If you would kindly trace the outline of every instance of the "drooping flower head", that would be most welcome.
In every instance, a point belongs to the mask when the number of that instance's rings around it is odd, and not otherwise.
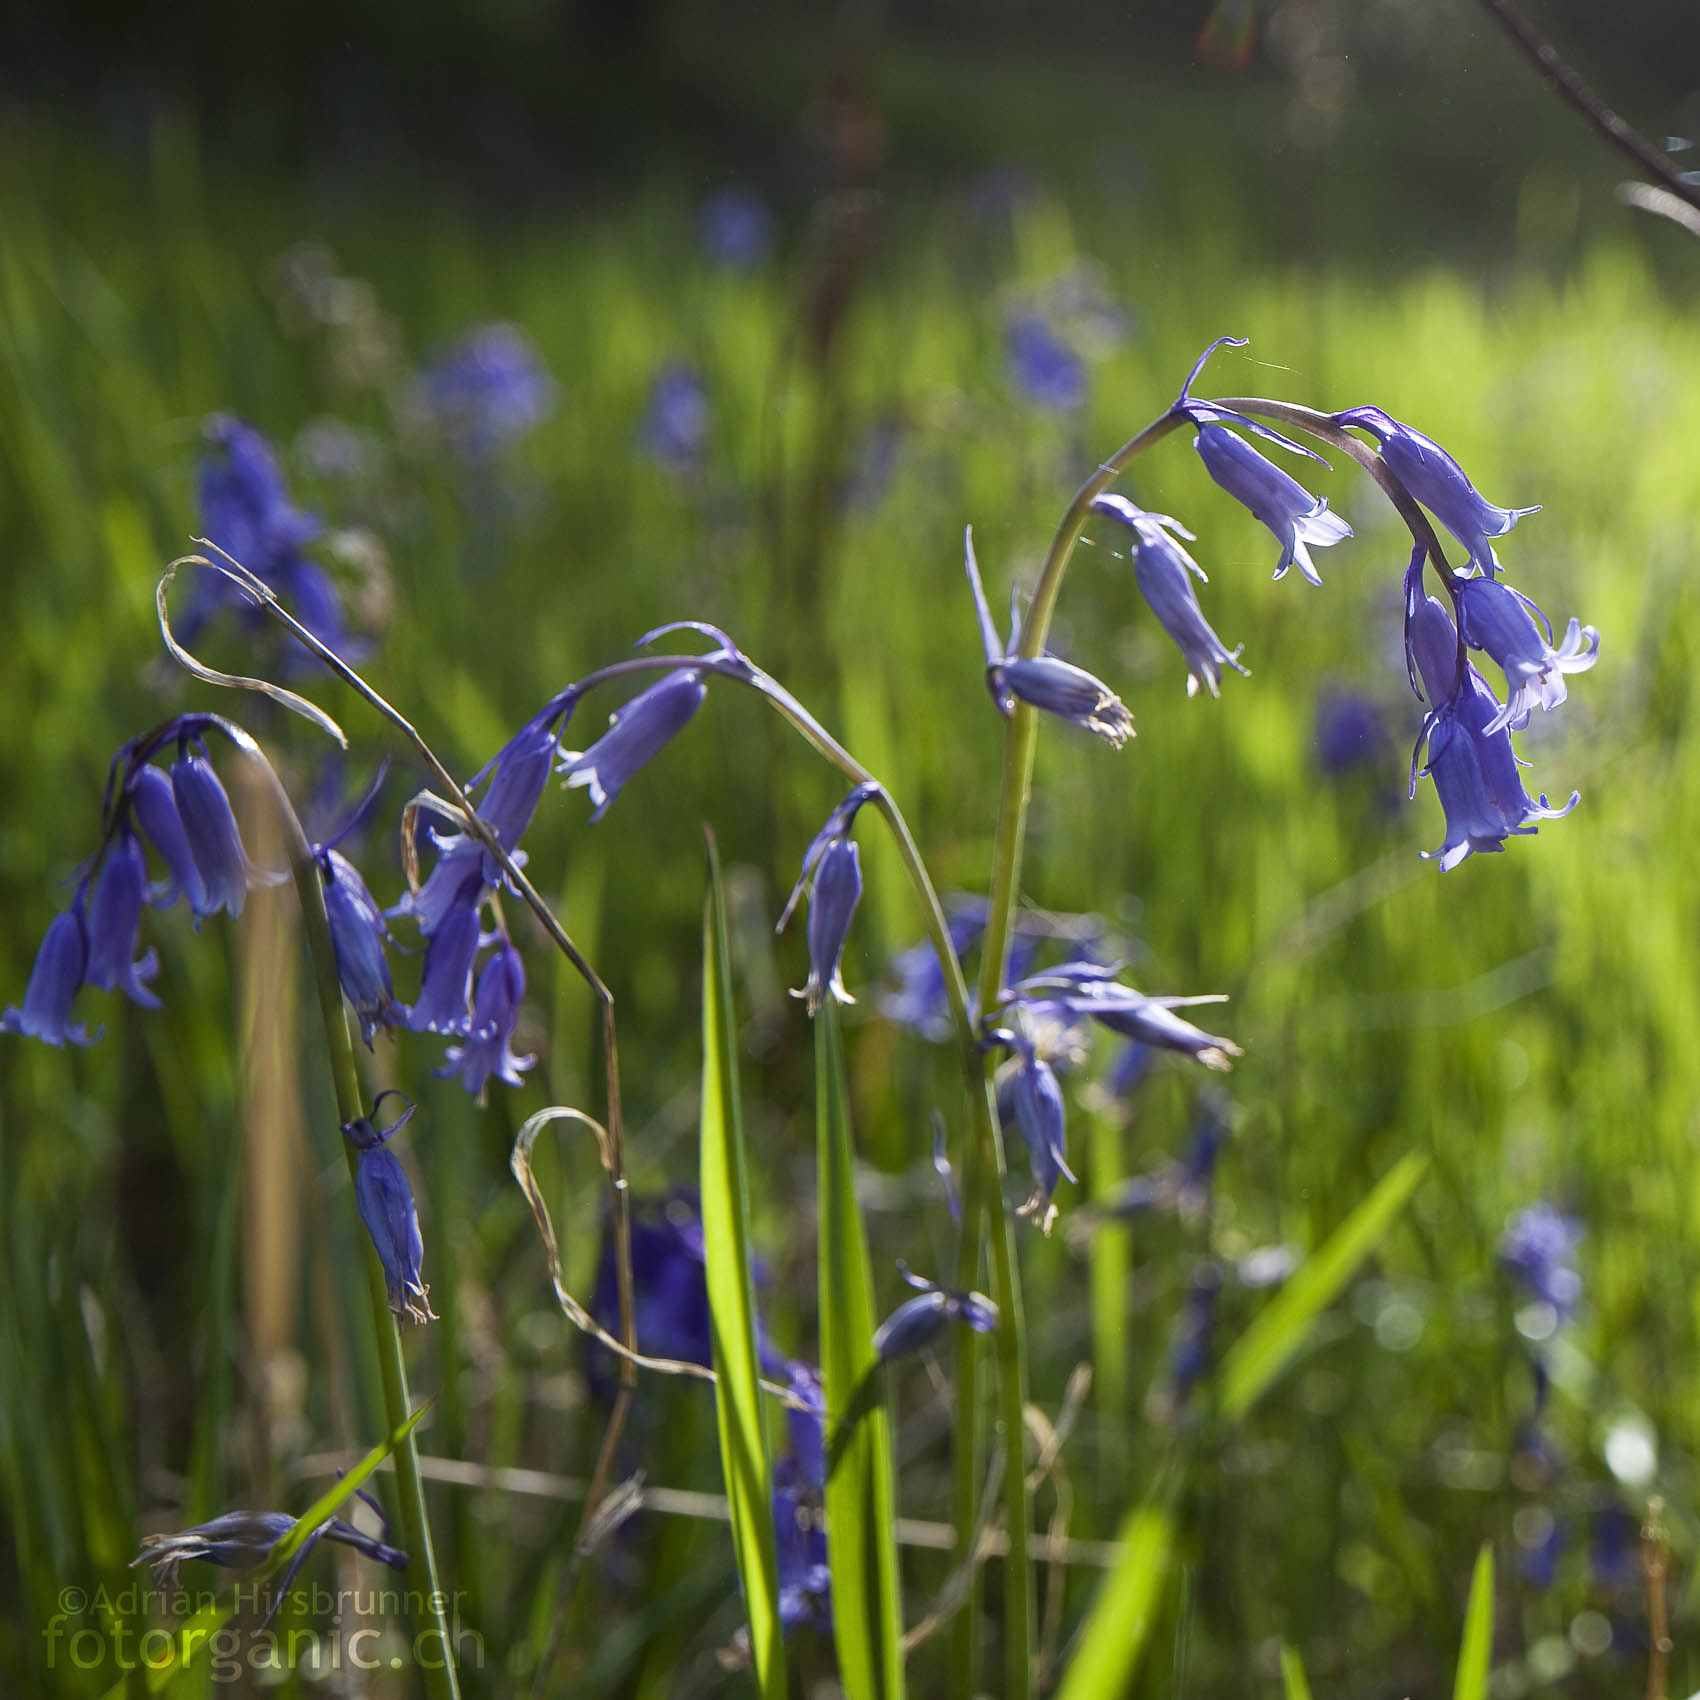
[[[1499,563],[1490,540],[1507,535],[1520,519],[1540,511],[1539,505],[1518,509],[1498,507],[1482,498],[1457,462],[1433,440],[1394,419],[1377,406],[1362,406],[1335,414],[1337,424],[1361,429],[1376,439],[1383,462],[1418,503],[1429,510],[1468,552],[1471,567],[1490,578],[1498,573]]]
[[[1024,1031],[1002,1029],[989,1035],[989,1039],[1008,1046],[1015,1054],[998,1076],[998,1112],[1002,1123],[1018,1132],[1027,1150],[1034,1183],[1033,1193],[1021,1207],[1021,1214],[1037,1216],[1042,1231],[1048,1233],[1057,1213],[1052,1197],[1060,1179],[1077,1180],[1066,1157],[1066,1110],[1061,1086],[1050,1063],[1040,1056],[1034,1040]]]
[[[523,1084],[521,1075],[536,1062],[532,1055],[516,1055],[511,1046],[527,984],[522,959],[510,940],[502,935],[479,973],[468,1035],[462,1044],[449,1046],[445,1065],[436,1071],[438,1075],[459,1074],[463,1087],[483,1103],[492,1077],[516,1088]]]
[[[568,788],[587,786],[594,810],[590,818],[593,824],[601,818],[627,782],[663,749],[693,718],[707,695],[701,672],[694,668],[681,668],[669,673],[621,707],[611,716],[610,729],[585,752],[563,752],[558,768]]]
[[[953,1320],[978,1333],[995,1332],[1000,1318],[996,1304],[984,1295],[944,1287],[916,1275],[900,1263],[902,1278],[917,1290],[916,1296],[903,1302],[877,1328],[872,1340],[877,1358],[884,1364],[918,1352],[932,1344]]]
[[[429,932],[420,993],[410,1012],[409,1025],[415,1032],[468,1033],[471,1022],[469,1009],[474,961],[482,940],[481,908],[486,887],[476,866],[463,876],[463,883],[451,901],[444,906],[433,931]]]
[[[1194,535],[1171,516],[1147,513],[1122,496],[1102,493],[1092,501],[1093,509],[1121,521],[1134,531],[1136,576],[1140,590],[1161,624],[1180,650],[1188,666],[1188,696],[1196,695],[1201,683],[1215,696],[1219,696],[1221,667],[1229,666],[1244,675],[1249,673],[1238,660],[1242,645],[1228,651],[1204,618],[1190,578],[1208,582],[1203,571],[1170,532],[1191,541]]]
[[[859,808],[880,794],[876,783],[860,783],[836,806],[805,852],[800,875],[774,930],[782,931],[806,890],[809,896],[808,943],[811,969],[804,986],[792,994],[805,1000],[809,1014],[814,1016],[828,997],[843,1004],[856,1001],[843,987],[840,962],[850,926],[863,889],[858,846],[849,835]]]
[[[83,1024],[70,1021],[71,1006],[84,981],[88,958],[87,932],[81,892],[77,900],[50,924],[36,957],[22,1006],[7,1007],[0,1017],[0,1031],[32,1037],[59,1048],[68,1040],[83,1046],[93,1044],[100,1034],[90,1035]]]
[[[1112,970],[1094,962],[1064,964],[1017,982],[1012,995],[1016,1003],[1072,1020],[1088,1018],[1119,1036],[1152,1047],[1180,1052],[1212,1070],[1226,1071],[1241,1048],[1223,1036],[1206,1033],[1174,1012],[1180,1008],[1225,1001],[1224,995],[1148,996],[1116,979]]]
[[[1009,718],[1018,699],[1099,736],[1119,749],[1133,733],[1131,714],[1110,688],[1081,668],[1053,656],[1023,657],[1016,653],[1020,625],[1017,602],[1012,598],[1010,639],[1007,648],[999,642],[981,580],[970,527],[965,530],[965,563],[982,635],[988,688],[1000,713]]]
[[[157,973],[158,956],[151,948],[138,960],[136,946],[146,887],[145,863],[141,847],[126,821],[110,845],[90,903],[87,922],[88,954],[84,978],[89,985],[122,992],[141,1007],[159,1009],[160,1001],[144,984]]]
[[[404,1170],[386,1142],[411,1119],[415,1108],[410,1102],[399,1118],[387,1128],[377,1129],[374,1119],[384,1098],[401,1094],[385,1090],[374,1102],[371,1114],[343,1126],[341,1131],[358,1152],[355,1186],[357,1208],[385,1274],[389,1307],[395,1315],[419,1323],[434,1319],[422,1273],[423,1244],[413,1195]]]
[[[317,856],[332,941],[342,988],[360,1021],[362,1039],[370,1050],[373,1036],[378,1027],[390,1028],[403,1024],[408,1013],[396,1003],[385,945],[388,935],[384,915],[357,869],[338,849],[321,847]]]
[[[178,814],[199,878],[201,903],[195,906],[196,917],[206,917],[226,908],[233,918],[240,917],[249,885],[257,882],[249,864],[228,795],[203,750],[190,747],[185,739],[181,754],[169,771]]]
[[[1551,643],[1551,625],[1538,605],[1509,585],[1491,578],[1465,579],[1458,587],[1457,605],[1461,632],[1467,646],[1487,653],[1504,671],[1508,697],[1497,721],[1486,729],[1496,733],[1502,725],[1521,729],[1535,707],[1552,710],[1567,700],[1566,675],[1591,669],[1598,656],[1599,634],[1572,616],[1562,644],[1556,650]]]

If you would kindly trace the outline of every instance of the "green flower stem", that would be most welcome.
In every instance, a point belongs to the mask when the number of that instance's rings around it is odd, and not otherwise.
[[[257,744],[243,734],[237,741],[267,774],[282,817],[324,1024],[339,1118],[351,1123],[366,1113],[344,1006],[320,875],[304,831],[282,786]],[[393,1451],[409,1563],[422,1566],[424,1607],[415,1626],[435,1635],[438,1659],[421,1659],[427,1690],[435,1700],[459,1700],[453,1644],[443,1606],[445,1596],[439,1582],[414,1433],[408,1428]],[[401,1432],[413,1413],[397,1319],[389,1309],[385,1274],[376,1252],[362,1228],[387,1420],[392,1432]],[[352,1185],[358,1158],[353,1146],[342,1140]]]

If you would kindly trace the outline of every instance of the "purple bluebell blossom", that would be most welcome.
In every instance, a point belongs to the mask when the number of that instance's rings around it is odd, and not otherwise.
[[[480,911],[484,886],[481,877],[475,870],[465,881],[453,901],[445,907],[433,931],[429,934],[420,994],[411,1011],[408,1022],[413,1031],[466,1035],[472,1022],[468,1010],[474,960],[481,941]]]
[[[974,599],[985,652],[987,685],[995,705],[1006,719],[1012,714],[1017,699],[1101,737],[1118,749],[1133,735],[1132,719],[1124,704],[1107,685],[1079,667],[1053,656],[1023,657],[1015,653],[1020,623],[1014,603],[1011,612],[1011,633],[1007,649],[998,639],[980,576],[972,540],[972,527],[965,529],[965,564]]]
[[[766,260],[774,243],[775,225],[772,212],[760,195],[747,186],[734,184],[713,193],[702,202],[698,212],[698,236],[704,252],[715,262],[737,270],[754,270]]]
[[[341,1131],[358,1152],[355,1182],[356,1205],[384,1271],[390,1310],[398,1316],[421,1324],[434,1319],[422,1273],[423,1244],[412,1191],[404,1170],[386,1143],[415,1113],[411,1103],[391,1126],[380,1131],[373,1122],[383,1098],[396,1094],[386,1091],[374,1101],[372,1115],[343,1126]]]
[[[943,968],[931,939],[924,938],[894,958],[891,967],[897,978],[897,987],[880,995],[879,1011],[890,1020],[911,1028],[931,1042],[943,1043],[952,1032]],[[976,945],[985,928],[988,906],[983,898],[961,897],[947,900],[947,925],[953,950],[959,959]]]
[[[446,1064],[436,1072],[439,1076],[458,1072],[464,1089],[484,1103],[491,1077],[516,1088],[523,1084],[522,1073],[536,1061],[532,1055],[516,1055],[511,1046],[527,984],[522,959],[510,940],[502,936],[479,974],[468,1036],[463,1044],[448,1047]]]
[[[786,1635],[803,1626],[829,1636],[833,1628],[831,1582],[826,1533],[817,1495],[811,1491],[794,1459],[785,1459],[774,1471],[773,1512],[775,1521],[779,1616]]]
[[[1561,646],[1552,647],[1550,622],[1534,602],[1507,584],[1490,578],[1465,579],[1458,588],[1457,603],[1461,632],[1468,647],[1487,653],[1503,670],[1509,695],[1496,721],[1485,729],[1491,734],[1505,727],[1522,728],[1534,708],[1553,710],[1567,699],[1565,675],[1590,669],[1597,659],[1600,638],[1596,629],[1572,617]]]
[[[1468,552],[1471,566],[1490,578],[1499,571],[1499,563],[1489,539],[1505,536],[1521,518],[1540,511],[1539,505],[1518,509],[1498,507],[1482,498],[1456,461],[1434,441],[1392,418],[1377,406],[1363,406],[1335,414],[1336,424],[1359,428],[1376,438],[1383,462],[1417,502],[1429,510]]]
[[[556,407],[557,389],[530,340],[515,326],[498,323],[476,328],[436,358],[420,376],[418,393],[424,409],[450,450],[470,461],[486,460],[509,442],[549,418]]]
[[[806,851],[801,872],[775,928],[782,931],[806,889],[809,895],[808,943],[811,968],[805,985],[792,993],[805,1000],[812,1017],[828,997],[845,1004],[855,1001],[841,983],[841,959],[849,927],[863,891],[858,845],[848,836],[859,808],[879,793],[876,784],[859,784],[831,814]]]
[[[678,362],[664,367],[653,380],[647,412],[638,430],[638,440],[647,453],[671,470],[682,473],[696,470],[704,457],[713,420],[712,409],[700,378],[691,367]]]
[[[1223,995],[1173,996],[1150,997],[1115,979],[1109,970],[1095,963],[1070,963],[1018,982],[1014,989],[1014,1002],[1031,1005],[1037,1010],[1072,1019],[1090,1018],[1111,1032],[1152,1047],[1182,1052],[1211,1070],[1226,1071],[1242,1052],[1232,1040],[1205,1032],[1173,1012],[1180,1008],[1225,1001]]]
[[[88,954],[84,975],[87,984],[121,992],[141,1007],[159,1009],[161,1001],[143,984],[157,973],[158,958],[151,948],[138,960],[135,955],[146,884],[145,865],[140,845],[128,826],[123,826],[110,846],[90,903],[87,921]]]
[[[1280,579],[1295,561],[1306,579],[1316,586],[1322,582],[1309,553],[1309,546],[1328,547],[1354,534],[1348,522],[1328,509],[1326,498],[1313,497],[1305,488],[1225,426],[1212,422],[1199,423],[1193,443],[1212,479],[1272,532],[1282,549],[1273,577]]]
[[[376,1028],[401,1026],[408,1014],[395,1001],[385,945],[388,935],[383,913],[357,869],[336,848],[322,847],[317,856],[334,953],[342,988],[360,1021],[362,1039],[370,1049]]]
[[[171,879],[149,893],[149,901],[157,906],[170,905],[180,896],[186,898],[197,917],[207,911],[206,891],[181,819],[172,782],[166,771],[146,763],[131,776],[127,787],[133,818],[167,865]]]
[[[1170,516],[1148,513],[1121,496],[1106,493],[1093,499],[1092,508],[1130,526],[1138,540],[1135,547],[1136,578],[1141,591],[1154,614],[1181,651],[1188,667],[1188,696],[1196,695],[1201,683],[1216,697],[1219,693],[1221,667],[1230,666],[1245,676],[1248,672],[1238,661],[1243,645],[1228,651],[1204,618],[1189,574],[1208,583],[1206,574],[1169,532],[1192,541],[1194,535]]]
[[[785,1413],[792,1458],[801,1481],[816,1492],[823,1493],[826,1485],[825,1398],[818,1373],[809,1365],[793,1360],[785,1363],[782,1375],[791,1393],[803,1402],[803,1408],[787,1405]]]
[[[640,1350],[650,1356],[704,1365],[712,1363],[712,1334],[706,1278],[705,1252],[699,1206],[694,1191],[679,1189],[657,1200],[633,1199],[631,1223],[631,1244],[636,1336]],[[606,1220],[590,1309],[601,1326],[617,1337],[620,1328],[617,1267],[611,1221]],[[611,1385],[608,1353],[600,1346],[591,1348],[589,1374],[592,1385],[606,1391]]]
[[[1083,361],[1040,314],[1028,310],[1010,319],[1006,329],[1006,360],[1012,384],[1031,401],[1050,412],[1067,413],[1080,408],[1087,399],[1087,375]]]
[[[93,1044],[100,1034],[90,1035],[83,1024],[70,1022],[70,1008],[84,980],[88,956],[86,927],[80,897],[50,924],[36,957],[22,1007],[10,1006],[0,1016],[0,1031],[32,1037],[59,1048],[68,1040],[82,1046]]]
[[[1538,821],[1561,818],[1579,803],[1579,793],[1573,792],[1565,808],[1553,809],[1543,795],[1536,803],[1525,792],[1501,706],[1480,674],[1466,662],[1460,677],[1457,631],[1444,607],[1435,598],[1422,595],[1419,584],[1412,592],[1407,624],[1407,641],[1433,707],[1424,722],[1428,759],[1427,767],[1446,814],[1446,837],[1439,851],[1423,853],[1439,859],[1442,870],[1450,870],[1473,853],[1501,852],[1507,836],[1535,834]],[[1417,773],[1414,757],[1411,790],[1414,796]]]
[[[996,1331],[1000,1315],[994,1302],[980,1293],[953,1290],[923,1279],[902,1267],[903,1279],[917,1289],[916,1296],[900,1304],[877,1328],[872,1341],[877,1358],[884,1364],[917,1352],[932,1344],[953,1320],[980,1334]]]
[[[1582,1281],[1573,1259],[1584,1233],[1580,1222],[1542,1200],[1510,1218],[1499,1246],[1500,1262],[1529,1288],[1536,1298],[1551,1306],[1561,1322],[1571,1319],[1581,1301]]]
[[[1077,1180],[1066,1159],[1066,1111],[1061,1086],[1051,1065],[1038,1055],[1033,1042],[1021,1033],[1001,1032],[993,1036],[1013,1048],[1016,1054],[999,1080],[998,1109],[1005,1126],[1013,1125],[1027,1147],[1035,1190],[1021,1208],[1023,1214],[1036,1215],[1044,1232],[1048,1232],[1057,1212],[1051,1198],[1060,1179]]]
[[[178,814],[202,885],[201,900],[194,912],[200,919],[226,908],[233,918],[239,917],[253,876],[227,793],[203,751],[185,749],[169,771]]]
[[[706,696],[706,687],[697,669],[676,669],[622,706],[611,718],[610,729],[585,752],[563,752],[558,769],[569,788],[587,786],[593,807],[592,824],[600,819],[628,781],[651,760],[692,720]]]

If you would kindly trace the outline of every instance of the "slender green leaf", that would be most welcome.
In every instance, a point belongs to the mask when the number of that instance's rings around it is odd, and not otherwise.
[[[828,998],[815,1019],[819,1209],[819,1308],[823,1385],[830,1441],[826,1507],[839,1678],[849,1700],[890,1700],[904,1693],[901,1604],[895,1529],[895,1492],[890,1413],[872,1340],[876,1322],[871,1264],[854,1182],[854,1159],[842,1042],[835,1003]]]
[[[716,1419],[735,1556],[749,1620],[752,1661],[759,1689],[768,1700],[783,1700],[787,1687],[778,1591],[771,1471],[764,1430],[749,1240],[746,1170],[736,1076],[735,1033],[724,899],[716,850],[711,836],[708,845],[709,890],[704,913],[703,1060],[700,1130],[700,1183],[706,1270],[716,1382]]]
[[[1407,1153],[1322,1246],[1301,1267],[1224,1356],[1220,1377],[1222,1411],[1232,1421],[1243,1417],[1299,1349],[1318,1315],[1334,1300],[1364,1260],[1377,1247],[1426,1171],[1427,1158],[1417,1153]]]
[[[1095,1600],[1059,1692],[1058,1700],[1118,1700],[1128,1691],[1152,1631],[1156,1610],[1172,1556],[1173,1524],[1167,1510],[1145,1505],[1128,1514],[1121,1532],[1122,1551]]]
[[[1283,1643],[1280,1650],[1280,1658],[1285,1700],[1312,1700],[1310,1688],[1298,1653],[1292,1646]]]
[[[1494,1593],[1494,1564],[1491,1543],[1484,1543],[1480,1550],[1473,1572],[1455,1681],[1454,1700],[1486,1700],[1492,1652]]]

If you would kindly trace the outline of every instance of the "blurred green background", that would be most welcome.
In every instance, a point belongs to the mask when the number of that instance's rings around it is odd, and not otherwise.
[[[1185,1558],[1140,1692],[1201,1697],[1277,1693],[1279,1642],[1299,1647],[1319,1697],[1447,1693],[1474,1551],[1497,1544],[1496,1696],[1638,1693],[1645,1677],[1648,1603],[1633,1530],[1656,1492],[1673,1542],[1674,1695],[1700,1686],[1693,1557],[1700,1272],[1693,665],[1700,654],[1700,248],[1613,198],[1622,169],[1463,3],[1246,7],[1168,6],[1143,15],[995,10],[524,8],[230,23],[191,8],[152,31],[94,5],[18,20],[0,114],[1,737],[0,989],[16,1002],[43,931],[96,838],[105,765],[121,740],[187,705],[242,718],[308,797],[356,794],[394,740],[343,690],[307,680],[355,743],[340,773],[310,730],[167,670],[153,617],[154,581],[193,532],[202,419],[233,411],[277,442],[297,497],[334,528],[320,552],[374,640],[368,674],[466,777],[550,694],[664,619],[714,620],[784,679],[895,791],[944,890],[984,887],[1003,738],[985,698],[959,548],[970,521],[995,607],[1034,576],[1054,521],[1084,471],[1168,403],[1200,347],[1237,332],[1202,387],[1337,408],[1373,401],[1445,443],[1493,501],[1545,504],[1501,549],[1513,584],[1602,631],[1601,664],[1522,739],[1533,791],[1584,793],[1575,815],[1444,876],[1417,856],[1443,837],[1431,788],[1403,799],[1416,712],[1397,645],[1401,530],[1363,477],[1318,475],[1358,535],[1319,558],[1325,587],[1268,580],[1274,546],[1174,437],[1122,486],[1198,531],[1206,613],[1253,673],[1193,702],[1109,524],[1091,527],[1065,593],[1056,646],[1118,687],[1139,727],[1124,751],[1046,731],[1023,891],[1041,909],[1099,913],[1132,941],[1142,986],[1232,993],[1234,1131],[1205,1210],[1082,1236],[1070,1215],[1185,1146],[1199,1082],[1172,1063],[1122,1101],[1077,1074],[1070,1134],[1082,1176],[1051,1239],[1023,1233],[1035,1402],[1054,1420],[1078,1362],[1097,1377],[1062,1459],[1070,1535],[1103,1541],[1167,1447],[1169,1351],[1200,1261],[1222,1263],[1221,1342],[1268,1301],[1230,1273],[1254,1249],[1313,1247],[1408,1149],[1433,1159],[1413,1208],[1293,1372],[1187,1482]],[[86,1053],[1,1041],[0,1670],[15,1693],[102,1693],[117,1673],[42,1655],[63,1588],[121,1588],[140,1536],[244,1504],[301,1508],[339,1455],[380,1434],[339,1137],[287,897],[256,894],[239,925],[151,919],[162,1013],[83,994],[106,1036]],[[646,1197],[693,1178],[703,820],[731,866],[766,1321],[786,1351],[813,1355],[812,1098],[802,939],[770,925],[838,784],[747,697],[717,689],[696,724],[592,831],[581,798],[550,793],[527,840],[531,873],[617,993],[633,1184]],[[601,1418],[506,1158],[515,1126],[541,1104],[598,1102],[587,998],[515,917],[530,974],[527,1085],[474,1107],[426,1037],[379,1042],[371,1076],[421,1100],[409,1142],[439,1323],[412,1338],[415,1389],[440,1393],[423,1449],[470,1467],[432,1489],[442,1562],[482,1652],[474,1694],[523,1685],[546,1637]],[[901,869],[871,824],[846,978],[861,998],[849,1041],[883,1309],[902,1296],[894,1259],[943,1276],[953,1231],[928,1161],[930,1108],[962,1122],[951,1060],[876,1013],[892,956],[920,935]],[[561,1677],[583,1695],[741,1692],[716,1659],[740,1619],[724,1526],[644,1514],[578,1596]],[[420,423],[414,373],[471,327],[520,326],[556,385],[553,412],[490,460],[469,466]],[[1652,5],[1543,14],[1646,131],[1683,132],[1693,17]],[[1543,1197],[1581,1220],[1582,1311],[1551,1336],[1495,1261],[1507,1215]],[[718,1491],[708,1399],[691,1386],[648,1391],[625,1466],[668,1488]],[[948,1516],[948,1404],[917,1365],[898,1377],[903,1514]],[[593,1286],[603,1190],[588,1141],[541,1159],[574,1292]],[[1009,326],[1040,314],[1079,360],[1078,404],[1037,403],[1009,359]],[[766,252],[735,265],[704,243],[705,202],[735,184],[772,218]],[[1386,731],[1338,774],[1319,760],[1319,709],[1344,692],[1368,702]],[[360,860],[381,901],[402,890],[393,818],[422,773],[402,767]],[[682,367],[701,385],[685,454],[656,452],[656,381]],[[1066,1647],[1096,1574],[1088,1563],[1042,1578],[1051,1657]],[[945,1555],[915,1547],[904,1561],[911,1622],[945,1580]],[[200,646],[220,666],[256,665],[229,623]],[[939,1692],[936,1643],[910,1661],[916,1693]],[[800,1683],[830,1678],[829,1646],[802,1650]],[[1534,1353],[1554,1385],[1535,1425]]]

